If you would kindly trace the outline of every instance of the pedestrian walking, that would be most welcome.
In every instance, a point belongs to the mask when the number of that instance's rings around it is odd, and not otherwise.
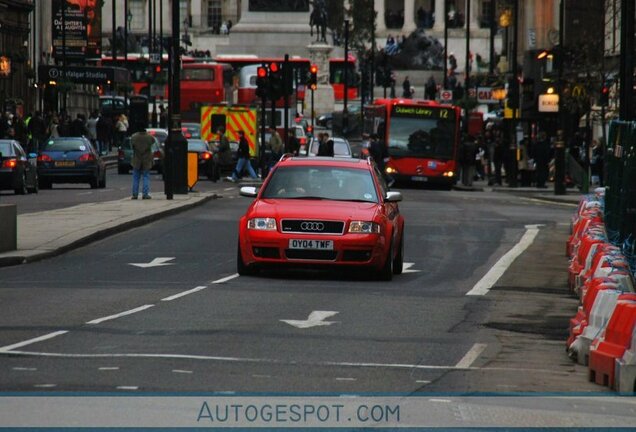
[[[90,115],[86,123],[86,127],[88,132],[88,136],[87,136],[96,149],[99,154],[102,154],[103,149],[97,139],[97,124],[99,115],[99,111],[93,111]]]
[[[244,131],[239,131],[239,145],[237,153],[238,159],[237,164],[231,176],[227,177],[228,181],[237,182],[239,177],[244,169],[247,169],[249,174],[252,179],[257,179],[258,177],[250,163],[250,154],[249,145],[245,135]]]
[[[298,156],[300,148],[300,143],[298,139],[295,135],[295,130],[296,129],[292,128],[288,130],[288,135],[285,152],[293,155]]]
[[[110,117],[100,112],[96,126],[96,131],[97,139],[101,146],[105,152],[110,152],[113,142],[113,138],[114,126]]]
[[[334,142],[333,140],[328,138],[328,134],[325,134],[324,140],[319,145],[317,156],[329,157],[333,157],[334,155]]]
[[[120,114],[116,123],[115,124],[115,146],[121,146],[126,135],[129,127],[129,123],[126,114]]]
[[[283,154],[284,146],[282,140],[278,131],[274,128],[271,127],[267,129],[270,134],[270,139],[268,143],[269,150],[271,151],[269,161],[268,168],[270,169],[279,161]]]
[[[597,184],[600,186],[604,186],[603,174],[604,176],[603,167],[604,159],[603,152],[604,154],[603,146],[598,139],[593,139],[592,143],[591,152],[590,164],[591,170],[591,176],[592,184]]]
[[[547,188],[546,184],[549,174],[549,163],[552,157],[551,152],[552,154],[551,144],[545,131],[540,131],[536,142],[532,150],[532,156],[535,163],[537,188]]]
[[[34,151],[41,151],[45,144],[48,135],[46,122],[43,119],[40,111],[36,111],[34,117],[30,121],[28,127],[28,132],[32,135]]]
[[[138,199],[139,189],[139,182],[142,177],[143,180],[142,199],[150,199],[150,177],[149,173],[153,163],[152,146],[154,142],[154,138],[147,132],[143,122],[139,122],[136,126],[137,131],[131,138],[131,142],[133,150],[133,154],[131,164],[133,169],[132,182],[132,199]]]
[[[411,86],[409,78],[409,76],[406,76],[402,84],[403,92],[402,96],[405,98],[411,98],[412,94],[411,93]]]
[[[473,184],[473,180],[475,175],[476,153],[476,147],[473,136],[467,135],[463,139],[460,154],[461,176],[462,184],[470,188]]]
[[[71,122],[70,127],[70,136],[77,137],[82,137],[80,136],[88,137],[88,131],[86,127],[85,119],[84,114],[78,113],[75,119]]]

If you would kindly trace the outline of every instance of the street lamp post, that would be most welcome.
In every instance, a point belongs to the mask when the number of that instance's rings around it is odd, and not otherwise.
[[[344,23],[345,26],[344,31],[345,44],[344,53],[344,88],[343,111],[343,135],[347,135],[348,123],[348,110],[347,106],[348,100],[348,71],[349,61],[348,63],[349,49],[348,45],[349,43],[349,20],[345,20]]]

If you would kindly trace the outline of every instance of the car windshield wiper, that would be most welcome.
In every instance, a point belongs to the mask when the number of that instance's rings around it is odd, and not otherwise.
[[[293,196],[291,197],[285,197],[288,199],[298,199],[317,200],[321,200],[330,199],[325,197],[319,196]]]
[[[366,200],[364,199],[338,199],[332,198],[331,200],[337,201],[352,202],[356,202],[371,203],[375,203],[375,201]]]

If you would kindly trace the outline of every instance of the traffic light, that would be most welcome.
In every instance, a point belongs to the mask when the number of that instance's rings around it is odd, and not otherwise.
[[[272,100],[277,100],[283,96],[283,78],[281,68],[277,62],[272,62],[269,66],[269,95]]]
[[[312,90],[316,90],[317,86],[317,75],[318,69],[317,65],[311,65],[310,68],[310,73],[309,78],[307,83],[308,87]]]
[[[256,95],[261,98],[268,98],[268,72],[266,66],[261,66],[257,68],[257,74],[256,83],[257,87],[256,91]]]
[[[519,83],[516,77],[508,79],[507,107],[511,109],[518,109],[520,100],[519,89]]]
[[[609,104],[609,88],[605,83],[601,89],[601,91],[599,101],[599,105],[604,106],[608,106]]]

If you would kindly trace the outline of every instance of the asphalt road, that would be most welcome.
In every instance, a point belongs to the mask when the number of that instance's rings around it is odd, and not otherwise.
[[[568,317],[575,313],[576,301],[568,296],[565,286],[566,264],[562,248],[573,207],[537,202],[500,193],[449,192],[417,189],[403,190],[405,198],[400,207],[406,218],[406,271],[391,282],[374,281],[364,272],[267,272],[258,277],[238,277],[235,272],[237,221],[250,200],[239,197],[234,184],[205,184],[223,191],[224,197],[190,211],[121,234],[52,259],[23,266],[0,268],[0,383],[4,391],[52,390],[59,391],[333,392],[524,391],[604,391],[586,381],[585,369],[574,365],[565,357],[564,340]],[[530,233],[537,236],[487,294],[474,296],[466,295],[510,249]],[[298,328],[283,320],[307,321],[312,313],[323,316],[307,328]],[[150,262],[161,257],[170,265],[142,268],[130,264]]]

